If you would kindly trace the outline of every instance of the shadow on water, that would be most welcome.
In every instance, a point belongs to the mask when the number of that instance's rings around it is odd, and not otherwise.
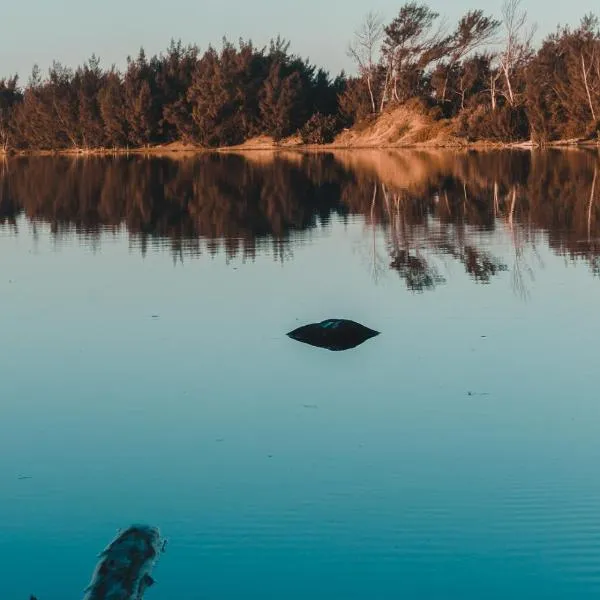
[[[145,254],[150,246],[166,248],[177,258],[225,252],[228,258],[240,255],[249,260],[264,251],[285,262],[305,233],[328,224],[333,217],[345,220],[357,215],[372,229],[383,233],[386,246],[383,258],[373,247],[373,271],[392,269],[414,293],[432,290],[446,282],[435,259],[457,262],[475,283],[489,284],[501,273],[509,270],[516,290],[526,293],[526,280],[534,272],[524,250],[534,251],[541,240],[560,256],[586,261],[594,275],[600,275],[600,181],[598,177],[598,154],[592,151],[564,151],[526,152],[343,151],[315,154],[297,152],[201,155],[174,159],[37,157],[17,158],[0,163],[0,225],[18,231],[18,218],[22,213],[34,224],[47,222],[56,238],[77,232],[90,244],[99,243],[101,233],[126,229],[133,245]],[[483,246],[481,235],[501,230],[509,236],[515,253],[508,263]]]

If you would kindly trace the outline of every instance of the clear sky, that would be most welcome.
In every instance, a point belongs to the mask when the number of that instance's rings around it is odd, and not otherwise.
[[[165,49],[171,37],[187,42],[195,42],[203,49],[211,42],[218,44],[224,34],[233,40],[242,36],[262,45],[278,32],[291,41],[293,51],[334,72],[351,69],[351,64],[345,53],[345,48],[355,28],[365,14],[372,9],[380,12],[386,20],[391,20],[402,4],[403,0],[301,0],[169,0],[160,3],[146,0],[103,0],[96,2],[77,0],[36,0],[1,2],[0,15],[0,76],[18,72],[25,83],[33,64],[37,62],[45,73],[53,58],[71,66],[81,63],[93,53],[100,56],[103,65],[123,65],[128,54],[135,54],[142,44],[149,55]],[[593,11],[600,12],[597,0],[571,0],[567,2],[540,0],[522,0],[532,19],[538,23],[540,33],[546,35],[559,23],[576,24],[584,13]],[[428,4],[453,22],[468,9],[481,8],[498,15],[503,0],[430,0]]]

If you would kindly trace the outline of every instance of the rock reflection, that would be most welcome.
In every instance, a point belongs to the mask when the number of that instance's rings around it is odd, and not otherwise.
[[[542,243],[561,256],[586,262],[594,275],[600,275],[600,240],[598,155],[596,151],[572,150],[567,151],[438,152],[408,151],[297,153],[208,154],[177,159],[36,157],[16,158],[0,162],[0,225],[16,231],[21,213],[33,223],[47,222],[56,238],[76,233],[92,243],[99,243],[102,232],[127,230],[133,247],[144,253],[152,246],[166,247],[177,259],[206,253],[251,259],[263,251],[285,262],[311,229],[327,226],[331,220],[360,216],[366,225],[384,233],[387,261],[378,256],[373,237],[374,273],[380,273],[382,264],[398,273],[410,291],[423,292],[444,284],[446,275],[439,263],[455,261],[474,282],[486,285],[508,270],[515,289],[524,295],[535,270],[537,245]],[[496,256],[489,244],[491,232],[505,233],[513,243],[513,259]]]

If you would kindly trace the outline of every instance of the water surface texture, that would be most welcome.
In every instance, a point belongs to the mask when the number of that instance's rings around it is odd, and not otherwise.
[[[1,600],[79,600],[93,572],[97,554],[121,528],[140,521],[157,526],[170,541],[154,572],[157,584],[146,593],[147,600],[254,599],[594,599],[600,592],[600,399],[597,389],[600,291],[600,164],[596,152],[376,153],[210,155],[178,159],[16,158],[0,163],[0,593]],[[329,318],[351,319],[382,333],[357,348],[337,353],[294,342],[285,332]]]

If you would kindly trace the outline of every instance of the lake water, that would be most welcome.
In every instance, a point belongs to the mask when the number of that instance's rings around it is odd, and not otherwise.
[[[443,153],[413,152],[218,155],[176,159],[24,158],[0,162],[0,597],[4,600],[66,600],[82,598],[98,555],[119,529],[137,521],[158,526],[170,542],[154,573],[158,584],[146,593],[147,600],[246,599],[580,599],[600,595],[600,398],[597,391],[600,290],[600,163],[596,152]],[[382,333],[351,351],[331,352],[296,342],[284,335],[298,326],[332,317],[353,319]]]

